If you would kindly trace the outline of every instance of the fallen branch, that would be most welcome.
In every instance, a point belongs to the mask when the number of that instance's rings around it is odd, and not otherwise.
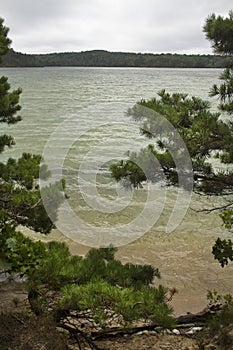
[[[126,335],[130,335],[147,330],[148,331],[153,331],[159,325],[151,324],[153,325],[148,325],[137,327],[122,328],[116,327],[109,329],[101,331],[92,331],[91,334],[92,339],[95,340],[107,338],[117,337]]]
[[[210,316],[216,314],[217,311],[221,309],[220,305],[219,307],[211,307],[207,308],[202,311],[195,314],[190,314],[192,313],[174,318],[177,325],[176,328],[183,329],[195,327],[199,326],[203,327],[207,326],[207,322]],[[159,331],[163,328],[155,324],[147,325],[138,327],[120,328],[117,327],[101,331],[92,331],[91,336],[93,340],[116,337],[120,336],[136,334],[136,333],[146,331]]]

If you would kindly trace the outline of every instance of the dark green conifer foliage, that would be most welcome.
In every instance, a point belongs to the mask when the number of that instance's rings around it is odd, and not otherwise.
[[[211,112],[209,102],[196,97],[190,97],[182,93],[169,94],[164,90],[158,92],[158,96],[149,100],[142,100],[128,110],[127,115],[131,117],[136,121],[141,123],[141,133],[151,139],[151,145],[137,153],[129,153],[129,159],[111,165],[110,169],[114,178],[118,181],[124,180],[124,184],[131,184],[135,187],[142,186],[143,182],[147,180],[154,182],[161,181],[161,177],[151,160],[153,156],[158,160],[161,167],[167,184],[177,185],[178,181],[178,174],[174,160],[168,148],[175,142],[173,131],[168,132],[161,120],[156,118],[156,113],[161,115],[173,125],[184,141],[190,155],[194,172],[194,190],[209,195],[221,195],[227,198],[227,204],[223,206],[220,215],[226,228],[233,229],[233,203],[232,199],[233,187],[233,170],[222,170],[216,173],[209,161],[209,157],[217,157],[221,163],[231,165],[230,169],[232,169],[233,159],[233,124],[232,120],[233,108],[233,14],[231,10],[228,17],[212,15],[207,18],[203,29],[206,35],[207,39],[211,41],[215,52],[222,55],[228,56],[227,67],[220,76],[221,84],[213,86],[210,91],[210,96],[219,98],[219,113]],[[216,259],[224,266],[233,259],[231,241],[226,241],[219,238],[213,248],[213,253]],[[179,150],[181,157],[183,150]]]
[[[233,134],[233,125],[232,121],[233,109],[233,34],[233,12],[231,10],[226,18],[213,14],[207,18],[204,28],[205,35],[212,43],[214,51],[223,55],[229,56],[228,66],[220,76],[221,83],[218,87],[215,83],[210,92],[210,96],[217,96],[220,101],[219,108],[224,114],[229,116],[229,128]],[[232,240],[223,240],[218,238],[212,250],[214,256],[220,263],[223,268],[229,261],[233,261],[233,257]],[[229,193],[229,199],[225,207],[222,211],[220,215],[227,229],[232,229],[233,225],[233,206],[231,185],[233,182],[233,178],[232,174],[229,174],[228,178],[222,176],[226,189]],[[224,163],[231,164],[233,163],[233,144],[230,138],[228,144],[228,148],[225,153],[220,153],[219,157]]]
[[[56,184],[52,185],[48,188],[42,189],[49,200],[55,197],[57,205],[51,208],[50,217],[47,214],[42,203],[41,194],[38,188],[35,184],[35,180],[39,178],[39,171],[45,178],[50,175],[45,165],[40,167],[41,156],[25,153],[18,160],[9,158],[6,164],[0,162],[0,211],[3,210],[8,215],[8,219],[15,225],[22,224],[37,231],[44,233],[50,232],[53,227],[56,220],[56,215],[57,209],[63,199],[63,196],[60,190],[62,188]],[[22,91],[21,88],[11,91],[9,82],[7,77],[0,77],[0,123],[14,124],[22,120],[18,113],[21,109],[19,102],[20,95]],[[7,38],[8,32],[8,28],[3,25],[3,21],[0,17],[0,57],[8,52],[11,41]],[[14,145],[14,141],[11,135],[0,135],[0,154],[6,146],[10,147]]]
[[[116,315],[120,316],[122,324],[143,318],[150,320],[160,325],[169,327],[173,325],[174,321],[172,317],[172,308],[167,304],[166,299],[167,289],[160,285],[156,289],[153,285],[155,277],[160,277],[159,271],[149,265],[145,265],[123,264],[114,257],[117,248],[109,248],[91,249],[84,258],[77,256],[72,256],[64,243],[53,242],[46,244],[46,251],[40,264],[28,272],[28,284],[30,301],[33,309],[36,313],[48,313],[48,308],[57,319],[57,322],[62,322],[62,319],[75,312],[81,313],[90,310],[96,321],[103,325],[108,318],[107,311],[115,312]],[[56,300],[49,298],[49,293],[56,293]]]

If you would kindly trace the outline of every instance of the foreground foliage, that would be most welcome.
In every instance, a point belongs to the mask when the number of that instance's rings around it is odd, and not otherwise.
[[[141,100],[133,108],[129,109],[127,114],[137,121],[141,122],[141,132],[150,138],[153,144],[149,145],[147,149],[143,149],[139,154],[131,153],[128,160],[122,161],[111,166],[112,175],[119,181],[123,179],[128,180],[136,187],[148,178],[148,173],[150,181],[158,181],[159,173],[154,169],[151,155],[158,159],[168,184],[177,184],[178,180],[178,172],[181,169],[176,169],[175,161],[170,151],[176,141],[173,129],[168,130],[166,126],[167,120],[171,123],[184,141],[190,155],[194,172],[194,185],[196,190],[203,191],[208,194],[220,193],[224,193],[228,190],[233,190],[233,172],[223,172],[216,174],[210,163],[209,158],[213,154],[225,163],[230,159],[232,150],[230,145],[233,143],[233,134],[231,128],[220,117],[220,113],[211,113],[209,102],[195,97],[190,97],[185,94],[179,93],[170,94],[163,90],[158,93],[159,98],[155,98],[148,100]],[[184,150],[180,148],[176,151],[176,157],[185,160]],[[165,117],[164,122],[157,119],[157,113]],[[183,171],[187,170],[183,164]],[[147,171],[142,171],[142,167]]]
[[[210,316],[208,322],[208,327],[200,334],[199,339],[199,349],[201,350],[213,348],[217,348],[223,350],[227,350],[232,349],[233,345],[233,298],[231,294],[223,295],[214,290],[208,292],[208,296],[209,304],[219,310],[214,316]]]
[[[5,271],[11,274],[15,273],[26,277],[29,299],[32,309],[36,315],[52,315],[56,322],[62,323],[73,311],[77,312],[75,318],[79,319],[79,312],[91,312],[91,317],[102,326],[109,320],[109,311],[119,316],[119,323],[125,324],[140,319],[150,320],[161,326],[171,327],[174,323],[172,316],[173,309],[167,304],[166,294],[169,290],[160,285],[156,288],[152,286],[155,277],[160,278],[160,274],[158,270],[149,265],[136,265],[129,263],[124,265],[114,257],[116,249],[112,248],[91,249],[85,257],[71,255],[68,248],[64,243],[52,242],[46,244],[41,242],[34,242],[15,230],[13,225],[7,219],[6,214],[2,212],[1,217],[2,223],[0,229],[0,259],[4,264]]]
[[[37,266],[41,263],[45,255],[45,245],[40,242],[32,242],[29,238],[25,237],[22,233],[15,230],[13,223],[9,222],[6,212],[1,212],[0,215],[0,269],[4,268],[5,272],[11,273],[18,273],[22,275],[26,274]]]
[[[55,184],[43,189],[44,198],[56,204],[52,206],[49,215],[44,208],[41,197],[41,193],[35,181],[39,178],[39,173],[41,179],[45,179],[50,175],[45,165],[40,166],[41,156],[25,153],[17,160],[10,158],[6,164],[0,163],[0,211],[4,210],[11,221],[14,220],[15,225],[22,224],[37,231],[44,233],[50,232],[53,227],[56,220],[56,211],[63,199],[62,188],[62,184],[55,183]],[[21,109],[19,99],[22,92],[21,88],[11,91],[9,82],[7,77],[0,77],[0,123],[4,123],[11,125],[19,122],[23,119],[17,114]],[[11,41],[8,37],[8,28],[3,25],[3,21],[0,17],[0,57],[8,52]],[[8,135],[0,135],[0,154],[6,147],[10,147],[14,145],[14,139]],[[50,200],[55,197],[57,201]]]
[[[160,325],[172,326],[174,322],[172,316],[172,309],[166,302],[167,289],[160,285],[158,288],[151,287],[155,277],[160,277],[159,271],[148,264],[144,266],[131,264],[123,264],[114,258],[115,248],[109,248],[91,249],[85,258],[71,255],[66,245],[62,243],[52,242],[46,245],[46,252],[41,262],[28,273],[28,280],[29,296],[32,307],[35,313],[40,314],[47,313],[49,308],[59,322],[73,311],[77,311],[77,313],[90,311],[94,320],[100,324],[107,322],[109,315],[107,311],[113,312],[120,317],[122,323],[130,322],[140,319],[144,319],[151,320]],[[53,301],[54,293],[52,299],[48,297],[50,292],[55,293],[56,297]]]
[[[210,96],[217,96],[220,100],[219,109],[221,111],[229,116],[229,126],[233,134],[233,125],[232,121],[233,109],[233,63],[232,59],[233,51],[233,11],[231,10],[228,17],[224,18],[221,16],[217,16],[213,14],[207,18],[204,28],[205,35],[212,43],[213,48],[215,52],[225,55],[229,55],[229,61],[228,66],[220,76],[222,83],[220,86],[214,85],[210,92]],[[220,262],[222,267],[228,264],[229,261],[233,261],[232,240],[223,240],[218,238],[213,248],[214,257]],[[220,214],[224,224],[227,229],[232,229],[233,225],[233,204],[232,195],[233,191],[230,189],[228,192],[230,198]],[[223,161],[232,165],[233,161],[233,151],[232,142],[229,142],[229,150],[227,155],[221,155]],[[233,182],[231,177],[228,182]],[[229,183],[225,183],[227,189]]]
[[[207,38],[212,42],[215,52],[225,55],[229,55],[227,67],[220,76],[221,86],[214,85],[210,92],[210,97],[216,97],[220,99],[219,112],[212,112],[210,103],[199,98],[181,93],[170,94],[164,90],[158,91],[158,96],[149,100],[142,100],[128,110],[127,115],[140,123],[141,133],[149,138],[151,143],[146,149],[142,149],[139,153],[130,153],[127,159],[111,165],[110,169],[113,177],[118,181],[138,187],[146,181],[158,182],[165,181],[167,185],[178,185],[179,177],[190,172],[185,151],[186,147],[192,161],[193,175],[193,187],[196,192],[207,195],[220,195],[226,200],[226,204],[214,209],[221,211],[220,215],[226,228],[231,230],[233,226],[233,173],[232,169],[233,159],[233,125],[232,121],[233,105],[233,70],[232,66],[233,42],[233,21],[232,10],[227,18],[212,15],[207,18],[204,29]],[[219,238],[213,248],[213,253],[216,259],[220,262],[222,267],[233,260],[232,242]],[[217,159],[219,170],[212,166],[212,159]],[[185,145],[178,144],[176,132],[181,137]],[[153,158],[158,160],[162,171],[158,171],[157,165]],[[169,121],[173,127],[167,127]]]

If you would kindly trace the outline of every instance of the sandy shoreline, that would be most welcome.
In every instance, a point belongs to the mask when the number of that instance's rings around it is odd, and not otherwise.
[[[201,311],[208,303],[207,296],[208,290],[218,290],[218,292],[225,294],[233,292],[233,264],[230,264],[223,269],[216,260],[215,261],[211,251],[214,243],[217,237],[227,238],[232,235],[225,230],[217,213],[212,213],[208,215],[202,213],[196,214],[190,209],[185,218],[177,230],[169,235],[165,235],[161,222],[143,237],[132,243],[118,248],[116,257],[124,263],[129,262],[140,264],[151,264],[160,270],[162,279],[155,281],[155,285],[161,284],[171,288],[175,287],[178,291],[174,296],[172,302],[174,309],[175,315],[185,314],[189,312],[195,313]],[[45,236],[23,228],[24,235],[25,234],[33,239],[38,239],[46,241],[55,240],[66,242],[72,254],[81,255],[85,255],[90,248],[73,241],[57,230],[53,230],[49,235]]]

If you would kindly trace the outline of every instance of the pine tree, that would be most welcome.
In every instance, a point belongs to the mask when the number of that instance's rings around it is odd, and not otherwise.
[[[220,86],[214,85],[210,92],[210,96],[217,96],[220,101],[219,108],[223,113],[227,114],[231,117],[233,114],[233,62],[232,58],[233,52],[233,11],[229,11],[229,16],[226,18],[213,14],[207,18],[204,28],[204,32],[206,33],[206,37],[212,42],[212,46],[215,52],[220,54],[229,56],[228,66],[220,76],[222,83]],[[214,256],[220,263],[222,267],[228,264],[228,261],[233,261],[233,242],[230,240],[223,240],[218,237],[213,248],[213,252]],[[233,201],[230,199],[222,211],[220,215],[227,229],[231,229],[233,226]],[[231,140],[229,140],[228,149],[226,153],[220,155],[222,161],[228,164],[233,164],[233,148]],[[229,128],[233,134],[233,126],[232,119],[229,118]],[[229,182],[233,183],[233,178],[229,177]],[[225,182],[226,188],[227,188],[229,184]],[[233,191],[229,191],[230,197]]]
[[[46,166],[40,167],[41,156],[28,153],[24,153],[18,160],[11,158],[5,163],[0,163],[0,191],[1,235],[1,259],[7,256],[9,242],[16,245],[22,242],[22,237],[15,231],[15,227],[21,224],[39,232],[48,233],[54,226],[57,208],[63,199],[63,195],[58,189],[58,184],[54,184],[48,188],[43,189],[47,196],[56,196],[57,207],[53,207],[49,217],[45,210],[42,202],[40,190],[34,181],[39,178],[39,171],[45,177],[49,176]],[[19,102],[20,96],[22,92],[21,88],[11,91],[10,85],[7,77],[0,77],[0,123],[14,124],[20,122],[22,119],[18,113],[21,109]],[[0,58],[8,52],[11,41],[8,37],[8,28],[3,25],[4,20],[0,18]],[[7,147],[11,147],[15,144],[13,137],[8,135],[0,135],[0,154]],[[6,237],[11,240],[6,242]]]
[[[191,159],[194,173],[194,180],[193,184],[195,192],[211,195],[221,195],[227,198],[227,203],[219,209],[226,228],[231,229],[233,225],[233,204],[232,200],[233,186],[233,170],[216,171],[209,162],[209,157],[217,157],[222,164],[233,166],[233,124],[231,119],[233,112],[233,63],[232,59],[233,51],[233,12],[229,11],[229,17],[225,18],[213,14],[207,18],[203,29],[206,34],[207,39],[211,41],[215,52],[229,57],[228,65],[220,77],[222,83],[219,87],[215,84],[211,89],[210,96],[216,96],[220,99],[219,112],[215,113],[211,112],[209,102],[196,97],[190,97],[186,94],[178,93],[170,94],[163,90],[158,93],[158,97],[147,100],[141,100],[136,105],[129,109],[127,114],[136,121],[141,123],[141,133],[151,139],[151,145],[137,153],[129,153],[129,159],[120,161],[110,167],[113,176],[118,181],[124,180],[124,183],[130,183],[135,187],[142,186],[143,182],[147,180],[154,182],[161,181],[162,178],[152,160],[154,156],[159,161],[167,184],[177,185],[180,174],[190,171],[183,163],[177,170],[174,155],[177,161],[185,153],[182,147],[177,151],[170,152],[176,142],[174,130],[175,128],[184,141]],[[233,259],[232,241],[223,241],[219,238],[213,248],[213,253],[223,266]],[[166,128],[166,120],[173,125],[174,129]],[[158,114],[164,118],[157,118]]]

